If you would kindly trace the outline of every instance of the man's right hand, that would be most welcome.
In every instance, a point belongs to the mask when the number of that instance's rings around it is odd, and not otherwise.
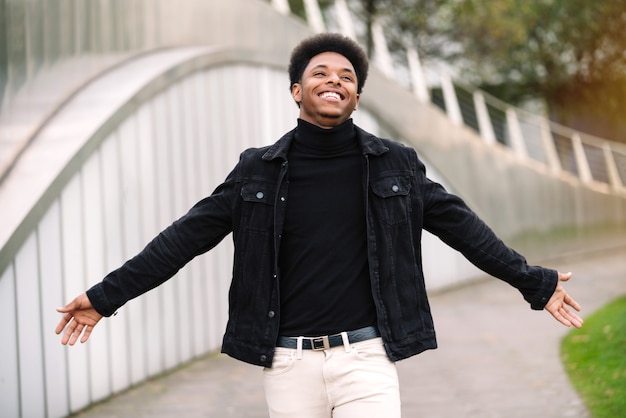
[[[581,307],[575,300],[570,297],[561,284],[561,282],[566,282],[572,277],[572,273],[559,273],[557,286],[552,296],[547,303],[544,309],[548,311],[557,321],[568,327],[573,326],[577,328],[581,328],[583,324],[583,319],[569,308],[571,307],[576,311],[580,311]]]
[[[63,317],[55,329],[56,334],[60,334],[65,330],[61,343],[64,345],[74,345],[81,335],[80,342],[83,343],[87,341],[94,327],[103,316],[98,313],[93,307],[86,294],[85,292],[77,297],[67,305],[61,308],[57,308],[57,312],[64,313]]]

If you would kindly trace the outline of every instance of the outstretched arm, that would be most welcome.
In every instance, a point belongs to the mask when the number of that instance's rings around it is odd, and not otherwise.
[[[55,329],[56,334],[60,334],[65,330],[61,343],[64,345],[74,345],[81,335],[80,342],[83,343],[87,341],[92,331],[95,326],[103,316],[98,313],[93,307],[85,292],[77,297],[67,305],[61,308],[57,308],[57,311],[64,314],[61,320]]]
[[[583,323],[582,318],[570,309],[570,307],[580,312],[581,306],[567,294],[561,283],[567,281],[572,277],[572,273],[559,273],[557,286],[552,296],[547,303],[544,309],[548,311],[556,320],[569,327],[572,325],[577,328],[581,328]]]

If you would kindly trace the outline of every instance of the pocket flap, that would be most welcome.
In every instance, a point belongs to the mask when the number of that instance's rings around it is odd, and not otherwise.
[[[387,177],[375,179],[371,181],[371,187],[373,192],[380,197],[385,198],[396,196],[405,196],[409,194],[411,186],[409,178],[400,176],[390,176]]]
[[[275,187],[267,182],[254,181],[242,184],[241,195],[244,201],[256,203],[262,203],[270,205],[273,205],[273,199]]]

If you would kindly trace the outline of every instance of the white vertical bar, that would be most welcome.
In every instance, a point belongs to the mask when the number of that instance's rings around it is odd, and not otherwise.
[[[473,92],[473,98],[474,104],[476,111],[480,135],[487,144],[494,144],[497,142],[491,121],[485,101],[484,96],[481,91],[477,90]]]
[[[0,404],[2,407],[2,414],[8,417],[17,417],[22,416],[20,412],[19,367],[16,308],[14,268],[11,264],[0,277],[0,329],[2,329],[2,338],[0,338],[0,353],[2,353],[2,358],[0,362]]]
[[[36,234],[31,234],[18,253],[15,259],[15,286],[16,304],[17,342],[19,349],[19,378],[21,409],[21,416],[41,416],[45,414],[44,395],[44,387],[43,360],[41,334],[41,311],[40,294],[38,286],[38,258],[36,240]]]
[[[105,255],[104,266],[107,273],[119,267],[126,258],[124,250],[122,212],[122,201],[125,197],[125,191],[122,186],[123,180],[121,170],[121,153],[119,143],[119,134],[115,132],[102,143],[102,166],[104,223],[105,227]],[[127,348],[128,341],[127,334],[127,313],[124,308],[119,316],[115,316],[105,320],[110,326],[108,330],[109,343],[109,352],[111,391],[118,392],[129,386],[129,375],[128,370],[129,364]]]
[[[372,32],[376,61],[380,69],[387,77],[392,78],[394,77],[394,70],[392,58],[389,52],[383,28],[378,19],[376,19],[372,24]]]
[[[579,176],[582,182],[589,183],[593,181],[593,179],[587,158],[584,149],[580,135],[578,133],[574,133],[571,138]]]
[[[304,0],[304,4],[307,21],[309,26],[314,32],[318,33],[322,33],[326,31],[325,23],[324,22],[322,13],[317,0]]]
[[[63,268],[65,283],[64,288],[65,292],[64,299],[67,303],[72,300],[78,295],[85,291],[86,287],[84,261],[84,246],[82,230],[83,223],[82,218],[80,176],[76,175],[67,185],[60,196],[62,225],[62,246]],[[89,405],[91,401],[88,357],[87,346],[77,342],[75,346],[66,348],[68,357],[68,369],[70,393],[70,412],[75,412]]]
[[[353,25],[351,15],[347,5],[346,0],[336,0],[334,5],[336,10],[340,28],[341,31],[344,35],[356,40],[356,32]]]
[[[84,222],[83,231],[85,242],[84,246],[85,256],[85,276],[88,286],[97,283],[104,277],[105,233],[103,222],[101,169],[99,153],[95,153],[85,162],[82,168],[82,195],[84,211]],[[110,383],[108,349],[108,341],[107,334],[103,332],[104,328],[100,329],[101,325],[100,323],[90,338],[88,346],[92,402],[98,400],[103,399],[110,395]]]
[[[618,168],[611,149],[610,141],[605,141],[602,146],[604,155],[606,161],[609,183],[614,190],[620,190],[624,187],[623,183],[619,174]]]
[[[513,108],[507,108],[506,113],[506,118],[511,142],[511,146],[515,153],[521,157],[526,158],[528,155],[523,136],[520,124],[518,119],[517,114]]]
[[[549,123],[547,120],[542,118],[540,125],[541,138],[545,152],[547,162],[551,171],[556,174],[560,173],[562,169],[561,163],[559,159],[555,143],[551,131]]]
[[[181,99],[181,94],[179,86],[170,86],[165,93],[166,100],[168,103],[169,112],[167,121],[170,126],[169,135],[166,139],[168,143],[169,157],[172,163],[171,183],[170,184],[174,206],[174,213],[173,217],[177,218],[183,215],[186,208],[187,196],[186,184],[184,178],[185,169],[184,168],[184,150],[180,139],[184,137],[184,127],[182,123],[182,107],[184,104]]]
[[[430,103],[430,96],[427,85],[420,59],[416,48],[412,47],[407,47],[407,58],[410,75],[414,93],[421,102],[426,103]]]
[[[271,4],[273,8],[283,15],[289,15],[290,13],[290,9],[289,5],[288,0],[271,0]]]
[[[223,150],[224,154],[232,158],[233,155],[238,155],[241,149],[238,145],[238,140],[242,140],[237,133],[239,126],[239,121],[240,117],[235,100],[235,95],[228,94],[233,90],[229,86],[233,85],[234,74],[236,67],[220,68],[218,71],[220,83],[218,90],[223,104],[219,109],[222,123],[220,129],[221,131],[220,136],[224,138],[225,146]],[[223,99],[226,95],[226,100]]]
[[[61,337],[52,332],[61,318],[61,314],[55,314],[55,308],[62,306],[66,303],[63,297],[62,287],[63,275],[61,259],[61,243],[60,210],[58,201],[54,201],[50,208],[42,218],[38,226],[40,267],[40,282],[43,314],[42,319],[44,350],[45,382],[48,417],[66,416],[69,410],[68,399],[68,387],[67,364],[64,349],[60,342]]]
[[[195,81],[196,75],[188,77],[178,84],[181,96],[181,120],[183,128],[183,135],[179,140],[184,144],[185,178],[185,184],[184,186],[187,191],[186,200],[184,204],[186,211],[202,197],[199,194],[198,185],[197,166],[202,163],[197,159],[198,153],[196,147],[197,129],[196,124],[196,120],[199,116],[195,115],[198,109],[195,103]]]
[[[448,116],[455,125],[462,126],[463,124],[462,114],[461,113],[459,104],[452,81],[451,77],[445,71],[440,74],[441,81],[441,85],[444,98],[445,105]]]
[[[279,108],[281,100],[275,105],[273,103],[276,96],[273,89],[277,89],[280,84],[271,84],[271,69],[267,68],[262,68],[262,76],[258,85],[259,92],[258,96],[259,104],[258,110],[261,126],[257,136],[258,136],[258,145],[273,143],[273,132],[272,128],[274,124],[271,123],[274,112],[280,112]],[[286,88],[284,91],[286,94]]]
[[[45,416],[44,393],[43,357],[41,337],[42,333],[41,326],[41,308],[39,288],[37,241],[36,234],[32,233],[23,245],[15,259],[16,292],[17,306],[17,330],[19,351],[20,355],[19,362],[21,405],[21,412],[24,417]]]

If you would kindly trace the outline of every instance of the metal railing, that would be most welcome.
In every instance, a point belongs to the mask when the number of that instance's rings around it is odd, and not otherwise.
[[[546,118],[510,105],[480,90],[457,83],[454,86],[454,94],[448,94],[443,102],[435,103],[450,114],[455,114],[450,110],[457,106],[463,123],[478,132],[486,143],[499,143],[506,146],[522,158],[528,158],[546,165],[554,173],[566,172],[576,177],[586,184],[608,185],[612,190],[624,192],[624,180],[626,180],[626,144],[611,141],[580,132],[550,121]]]
[[[380,21],[375,21],[372,28],[374,51],[373,62],[384,75],[397,80],[397,74],[404,73],[408,74],[407,84],[422,102],[429,101],[443,109],[454,123],[467,126],[479,133],[486,143],[503,145],[522,158],[529,159],[544,165],[553,173],[568,173],[585,184],[618,193],[626,193],[626,144],[611,141],[580,132],[550,121],[544,117],[510,105],[484,92],[454,80],[445,72],[437,71],[439,81],[429,87],[425,77],[426,69],[422,66],[416,49],[409,45],[406,48],[406,68],[398,68],[391,57],[385,37],[384,28]],[[318,0],[303,0],[307,23],[313,31],[320,32],[336,28],[345,35],[356,38],[355,24],[347,0],[335,0],[328,13],[322,13]],[[290,12],[288,0],[270,0],[274,8],[284,15]]]

